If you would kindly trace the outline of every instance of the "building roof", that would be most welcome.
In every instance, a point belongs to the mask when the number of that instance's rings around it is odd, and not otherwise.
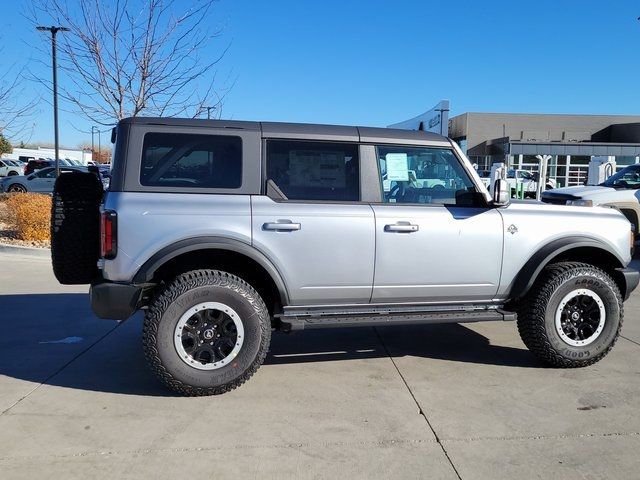
[[[640,143],[640,115],[600,115],[497,113],[487,113],[469,112],[452,118],[450,122],[450,136],[455,139],[467,139],[467,153],[472,156],[479,155],[519,154],[536,155],[540,154],[563,155],[598,155],[635,156],[640,154],[638,147]]]

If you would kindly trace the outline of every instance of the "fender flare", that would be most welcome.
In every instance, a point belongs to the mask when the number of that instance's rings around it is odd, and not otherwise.
[[[267,257],[254,247],[241,241],[224,237],[210,236],[203,236],[184,239],[164,247],[148,259],[138,270],[133,279],[133,283],[140,284],[150,282],[157,270],[168,261],[182,254],[195,251],[212,249],[225,250],[241,254],[256,262],[264,269],[274,282],[278,290],[283,305],[289,305],[289,296],[283,279],[276,267]]]
[[[576,248],[587,247],[602,250],[610,254],[616,258],[618,264],[612,267],[617,268],[624,267],[624,263],[618,254],[607,244],[597,239],[586,236],[571,236],[557,239],[543,246],[533,254],[520,270],[516,276],[509,290],[509,298],[514,299],[523,297],[531,288],[541,272],[549,263],[552,259],[565,252]]]

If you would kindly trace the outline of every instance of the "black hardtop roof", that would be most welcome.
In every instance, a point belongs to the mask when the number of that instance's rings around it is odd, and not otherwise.
[[[198,127],[221,128],[260,132],[264,138],[290,138],[324,140],[358,141],[370,143],[381,142],[385,143],[403,141],[410,143],[422,143],[429,142],[450,144],[449,140],[444,136],[430,132],[376,127],[348,126],[317,124],[224,120],[157,117],[129,117],[120,121],[120,123],[147,125],[155,125],[185,127]]]

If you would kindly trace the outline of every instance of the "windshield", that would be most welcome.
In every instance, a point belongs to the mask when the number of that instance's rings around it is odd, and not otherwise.
[[[625,188],[636,189],[640,188],[640,165],[630,165],[610,177],[600,185],[604,186],[618,188]]]

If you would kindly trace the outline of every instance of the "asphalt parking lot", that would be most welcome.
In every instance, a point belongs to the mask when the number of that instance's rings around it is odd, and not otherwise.
[[[640,292],[627,301],[623,336],[609,357],[590,368],[574,370],[544,369],[524,348],[513,323],[354,329],[275,334],[266,363],[246,385],[221,397],[181,398],[164,389],[146,368],[140,344],[141,317],[120,324],[96,319],[89,308],[85,287],[61,287],[53,278],[48,259],[0,253],[0,319],[5,333],[0,340],[0,478],[72,479],[77,478],[412,478],[446,479],[551,478],[640,478]]]

